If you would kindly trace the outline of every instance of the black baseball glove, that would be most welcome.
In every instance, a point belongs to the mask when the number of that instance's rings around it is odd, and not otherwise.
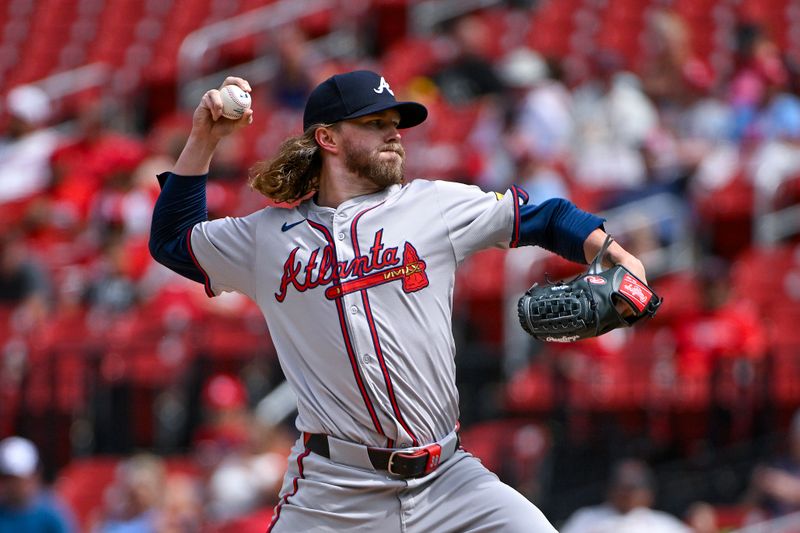
[[[569,342],[598,336],[620,327],[629,327],[644,317],[653,317],[663,300],[654,291],[622,265],[617,265],[605,271],[601,270],[601,259],[613,240],[609,235],[602,248],[591,264],[587,272],[569,281],[558,283],[534,284],[518,301],[518,315],[523,329],[538,340],[553,342]]]

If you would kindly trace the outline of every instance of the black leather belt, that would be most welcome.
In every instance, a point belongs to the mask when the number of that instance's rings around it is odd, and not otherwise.
[[[442,456],[442,446],[437,443],[415,448],[402,449],[366,447],[367,453],[371,464],[374,469],[388,472],[403,478],[412,478],[419,477],[429,474],[441,464],[451,457],[459,445],[458,436],[456,435],[455,445],[450,452]],[[323,457],[331,459],[328,436],[321,434],[309,434],[305,433],[304,438],[305,448]]]

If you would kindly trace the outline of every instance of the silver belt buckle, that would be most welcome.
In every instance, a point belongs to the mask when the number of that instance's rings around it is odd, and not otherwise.
[[[421,475],[426,475],[432,472],[440,464],[441,447],[437,442],[417,449],[412,451],[398,450],[392,452],[388,460],[387,471],[394,475],[403,476],[404,474],[393,471],[395,456],[398,454],[407,458],[412,459],[428,455],[428,459]]]

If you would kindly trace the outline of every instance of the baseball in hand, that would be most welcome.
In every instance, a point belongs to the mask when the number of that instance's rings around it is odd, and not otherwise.
[[[250,108],[251,104],[251,99],[250,94],[246,92],[236,85],[226,85],[220,89],[220,92],[223,105],[222,116],[229,119],[236,120],[240,119],[244,113],[246,109]]]

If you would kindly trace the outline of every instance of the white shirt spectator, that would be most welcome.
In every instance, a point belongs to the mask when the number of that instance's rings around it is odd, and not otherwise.
[[[644,507],[638,507],[625,514],[621,514],[608,503],[581,509],[575,512],[559,531],[563,533],[690,533],[690,529],[678,519],[666,513]]]
[[[14,141],[0,145],[0,203],[25,199],[45,189],[51,180],[50,157],[60,141],[60,136],[55,130],[45,129],[32,132]]]

